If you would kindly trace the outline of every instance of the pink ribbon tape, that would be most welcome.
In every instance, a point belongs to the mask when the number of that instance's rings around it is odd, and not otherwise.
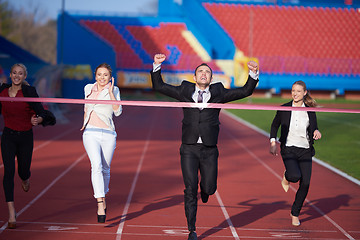
[[[360,113],[360,109],[338,109],[334,108],[310,107],[306,108],[298,107],[272,106],[264,105],[236,104],[226,103],[228,104],[216,103],[202,103],[180,102],[174,102],[152,101],[128,101],[120,100],[122,101],[110,100],[70,99],[60,98],[35,98],[15,97],[17,98],[9,97],[0,97],[0,101],[23,102],[31,102],[54,103],[59,103],[82,104],[101,104],[124,105],[130,106],[163,107],[179,107],[202,108],[212,108],[235,109],[260,110],[266,110],[303,111],[325,112],[344,113]]]

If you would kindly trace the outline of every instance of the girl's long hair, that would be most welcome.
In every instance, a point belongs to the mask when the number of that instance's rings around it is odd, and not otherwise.
[[[299,85],[303,87],[304,91],[307,91],[307,93],[304,97],[304,99],[303,99],[305,104],[311,107],[317,107],[318,105],[315,100],[316,99],[314,99],[310,96],[310,92],[307,90],[306,85],[303,81],[299,80],[300,81],[296,81],[293,85]]]

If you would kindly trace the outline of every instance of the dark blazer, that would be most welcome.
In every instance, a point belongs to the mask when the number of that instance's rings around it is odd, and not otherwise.
[[[281,133],[280,138],[279,140],[281,144],[281,149],[285,146],[289,130],[291,115],[291,111],[284,111],[278,110],[275,116],[271,125],[270,138],[276,138],[279,126],[281,125]],[[307,113],[309,118],[309,127],[307,128],[307,132],[309,140],[309,144],[312,152],[312,156],[316,155],[315,154],[315,151],[313,146],[314,142],[313,138],[313,134],[315,130],[318,130],[316,114],[313,112],[308,111]],[[292,106],[292,101],[289,102],[282,105],[283,106]],[[306,107],[310,107],[308,106],[305,104]]]
[[[183,108],[182,133],[182,143],[187,144],[196,144],[200,135],[205,146],[214,146],[217,144],[219,132],[219,123],[220,125],[219,117],[220,109],[205,108],[201,110],[198,108]],[[182,102],[195,102],[192,98],[195,88],[195,84],[185,80],[178,86],[174,86],[164,83],[161,76],[161,70],[155,72],[151,71],[151,76],[153,88],[157,91]],[[245,85],[241,88],[229,89],[224,88],[222,83],[211,84],[209,90],[211,95],[209,103],[224,103],[247,97],[252,94],[258,81],[253,79],[249,75],[249,77]]]
[[[28,102],[28,103],[38,116],[40,116],[43,118],[43,122],[40,124],[44,126],[51,125],[55,125],[56,121],[56,119],[54,115],[49,111],[44,109],[41,103],[39,102]],[[39,97],[36,91],[35,87],[23,84],[22,87],[22,92],[25,98],[26,97]],[[2,84],[0,87],[0,93],[4,90],[8,90],[11,86],[11,84]],[[2,105],[0,101],[0,112],[1,114]]]

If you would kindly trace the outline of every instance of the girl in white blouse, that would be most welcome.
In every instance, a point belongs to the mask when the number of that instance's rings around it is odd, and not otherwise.
[[[115,127],[112,119],[112,115],[119,116],[122,112],[122,106],[118,104],[85,104],[84,111],[84,122],[81,130],[84,130],[83,137],[83,143],[91,163],[91,179],[95,198],[97,199],[98,208],[97,215],[98,222],[102,223],[105,222],[106,216],[106,208],[105,195],[109,192],[110,172],[110,166],[116,145],[116,139],[117,135],[115,131]],[[95,71],[95,75],[96,83],[92,84],[87,84],[84,89],[85,95],[85,99],[104,100],[120,100],[120,92],[118,87],[114,86],[114,79],[112,76],[112,70],[109,64],[103,63],[98,66]]]
[[[291,215],[292,225],[296,226],[300,226],[299,215],[305,199],[308,193],[311,175],[312,165],[312,157],[315,153],[313,146],[314,140],[317,140],[321,138],[321,134],[317,126],[317,121],[315,112],[301,111],[282,111],[278,110],[271,126],[270,139],[270,153],[277,156],[276,143],[275,141],[278,129],[281,125],[280,145],[281,149],[281,154],[286,170],[284,173],[281,184],[286,193],[288,191],[290,182],[295,183],[299,181],[300,182],[291,211]],[[309,94],[303,81],[296,81],[292,86],[292,100],[282,106],[305,107],[315,107],[316,103]]]

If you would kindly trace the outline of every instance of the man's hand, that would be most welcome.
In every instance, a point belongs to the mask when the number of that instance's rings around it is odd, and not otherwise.
[[[252,72],[257,73],[258,69],[258,64],[254,61],[249,61],[247,64],[248,67]]]
[[[165,61],[166,57],[166,55],[164,54],[159,53],[161,54],[156,54],[154,57],[154,62],[156,65],[160,64]]]

